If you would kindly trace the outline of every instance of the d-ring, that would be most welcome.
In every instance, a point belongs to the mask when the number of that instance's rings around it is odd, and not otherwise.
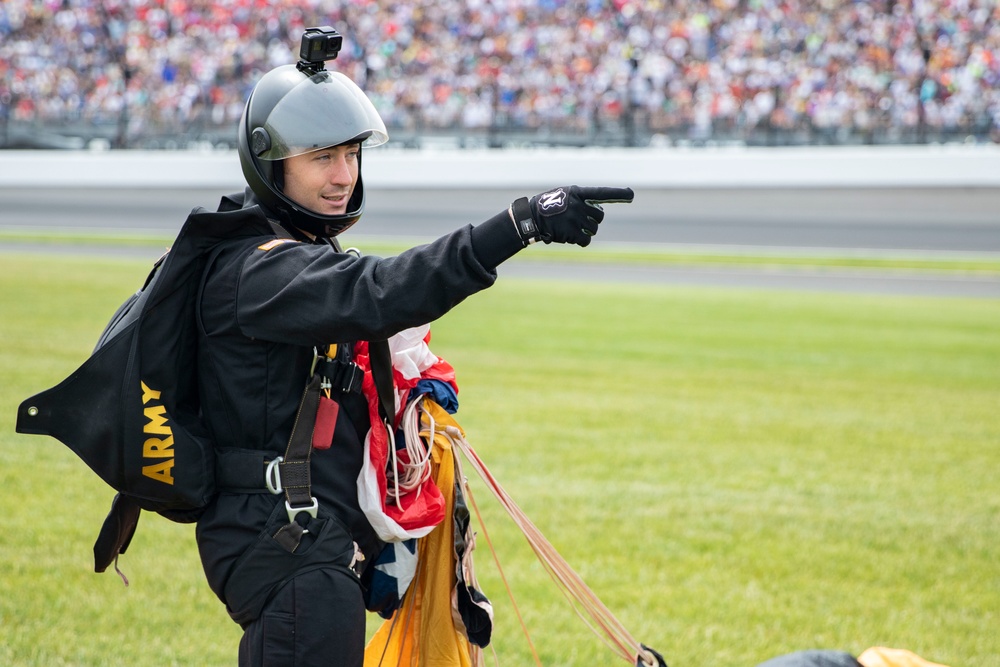
[[[283,491],[283,487],[281,481],[279,465],[283,462],[283,457],[280,456],[269,462],[265,472],[265,483],[268,490],[275,495],[280,495]]]

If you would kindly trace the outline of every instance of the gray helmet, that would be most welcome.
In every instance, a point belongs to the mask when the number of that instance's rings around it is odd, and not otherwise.
[[[248,99],[238,131],[238,151],[243,172],[248,184],[262,204],[285,217],[296,227],[320,236],[335,236],[353,225],[363,213],[365,198],[359,163],[358,179],[344,215],[326,215],[315,213],[294,202],[283,194],[283,171],[280,160],[311,151],[351,143],[374,147],[389,140],[386,128],[371,102],[356,84],[339,72],[304,70],[292,64],[274,68],[260,79]]]

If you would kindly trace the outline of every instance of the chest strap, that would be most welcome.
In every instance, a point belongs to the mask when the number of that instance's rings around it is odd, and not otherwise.
[[[265,479],[265,474],[269,464],[280,456],[276,453],[260,450],[236,448],[218,448],[216,452],[216,485],[221,492],[242,494],[269,493]]]

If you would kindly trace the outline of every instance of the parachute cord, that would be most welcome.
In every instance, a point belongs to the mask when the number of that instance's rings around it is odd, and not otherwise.
[[[121,569],[119,569],[118,560],[119,560],[120,552],[115,555],[114,565],[115,571],[122,580],[125,587],[129,587],[130,583],[127,577]]]
[[[497,553],[470,488],[463,481],[466,495],[470,505],[474,511],[488,545],[501,578],[532,654],[538,667],[542,667],[541,661],[530,635],[526,624],[520,611],[511,588],[499,560]],[[494,649],[494,658],[496,659],[495,647]]]
[[[399,464],[396,451],[394,433],[386,422],[385,427],[387,435],[389,454],[392,463],[391,468],[391,474],[387,474],[387,483],[392,485],[392,493],[395,499],[395,505],[401,509],[403,508],[400,499],[400,489],[397,472]]]
[[[445,431],[453,445],[467,458],[490,490],[520,529],[534,552],[553,580],[560,588],[576,613],[593,632],[598,635],[611,650],[632,665],[639,663],[656,667],[659,663],[657,658],[633,637],[621,623],[589,588],[517,505],[493,476],[457,427],[448,426]],[[590,622],[584,615],[589,616]]]
[[[391,465],[387,475],[387,481],[392,487],[391,491],[397,507],[402,509],[401,496],[415,490],[418,498],[423,485],[431,476],[431,448],[425,445],[420,436],[418,412],[426,413],[433,431],[434,425],[433,417],[420,409],[424,400],[422,395],[407,405],[401,418],[401,424],[404,434],[404,448],[407,453],[407,462],[401,461],[398,457],[393,433],[388,428]]]
[[[426,446],[420,437],[421,432],[418,414],[425,398],[421,395],[407,406],[402,419],[404,431],[405,446],[408,456],[409,463],[401,464],[403,472],[400,482],[400,487],[406,491],[417,489],[431,477],[431,447]],[[430,423],[430,433],[434,432],[435,423],[431,415],[423,411]]]

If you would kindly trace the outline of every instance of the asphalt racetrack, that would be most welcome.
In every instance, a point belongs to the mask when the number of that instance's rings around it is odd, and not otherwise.
[[[608,205],[608,217],[594,243],[607,246],[645,247],[655,245],[682,252],[719,250],[727,253],[883,256],[892,257],[958,257],[1000,259],[1000,188],[816,189],[762,189],[638,190],[633,205]],[[1000,278],[992,276],[830,269],[825,270],[754,268],[661,267],[513,261],[500,268],[501,275],[511,276],[674,284],[1000,298]],[[221,190],[24,188],[0,190],[0,230],[9,232],[54,231],[174,235],[193,206],[216,207]],[[498,189],[426,190],[377,190],[370,187],[365,216],[344,238],[348,244],[370,238],[399,239],[419,244],[466,224],[475,224],[506,208],[514,198],[533,193]],[[155,256],[156,251],[92,246],[73,248],[20,242],[5,245],[5,251],[146,253]]]

